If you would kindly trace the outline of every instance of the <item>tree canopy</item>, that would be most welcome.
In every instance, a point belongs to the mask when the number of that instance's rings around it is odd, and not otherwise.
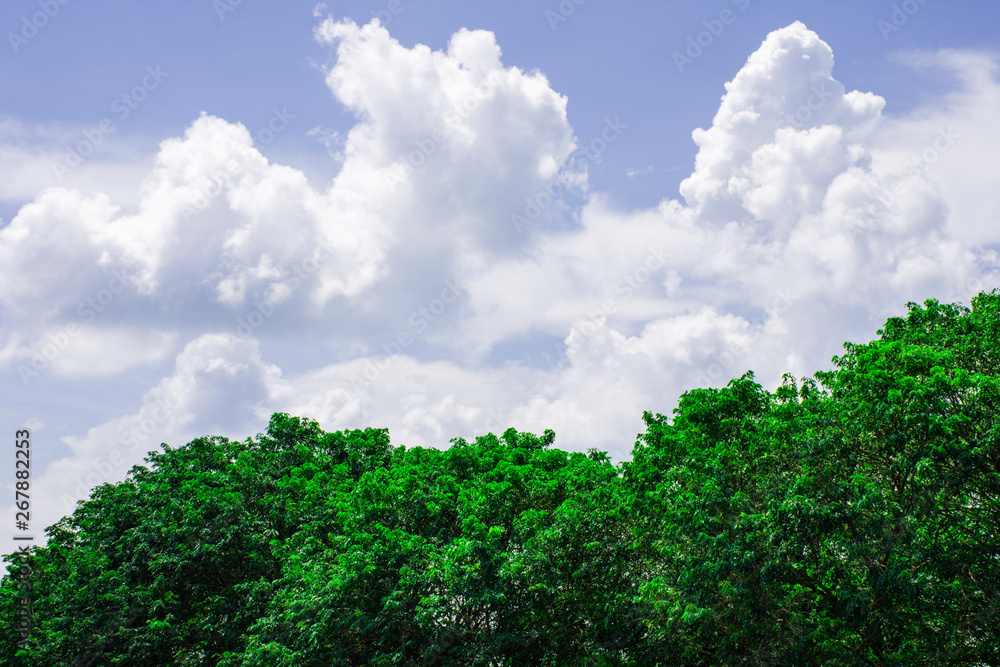
[[[69,516],[47,529],[48,544],[6,558],[8,574],[0,584],[0,663],[12,665],[663,665],[1000,665],[1000,292],[975,296],[970,308],[929,300],[888,321],[871,343],[847,344],[830,371],[784,382],[771,393],[748,373],[719,388],[685,392],[670,417],[647,412],[630,460],[614,465],[603,451],[569,452],[554,448],[555,435],[517,432],[453,440],[446,450],[392,446],[384,428],[325,433],[313,420],[275,413],[266,432],[243,442],[210,436],[152,453],[120,483],[101,485]],[[17,648],[20,567],[31,567],[33,621],[26,649]]]

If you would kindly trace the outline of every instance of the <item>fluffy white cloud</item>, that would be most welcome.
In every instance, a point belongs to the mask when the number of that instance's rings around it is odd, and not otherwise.
[[[669,412],[682,390],[721,383],[750,369],[772,387],[784,372],[805,374],[826,366],[843,341],[865,339],[907,300],[963,299],[998,280],[998,230],[986,221],[997,200],[975,143],[997,141],[997,84],[986,56],[950,53],[925,56],[919,64],[946,68],[959,76],[957,92],[928,112],[900,119],[885,115],[882,98],[847,89],[834,78],[830,47],[800,23],[772,32],[730,83],[711,126],[692,134],[699,150],[692,175],[681,184],[681,200],[667,199],[651,210],[619,212],[598,192],[575,211],[560,195],[565,182],[585,194],[587,173],[572,162],[576,141],[566,118],[566,102],[541,75],[503,66],[496,39],[488,31],[458,31],[444,52],[400,45],[383,27],[327,19],[315,36],[337,52],[325,80],[336,98],[358,117],[342,144],[342,168],[325,191],[317,191],[295,167],[270,163],[256,150],[246,128],[205,114],[181,137],[164,141],[133,205],[97,191],[66,187],[44,190],[0,231],[0,362],[13,370],[69,325],[79,326],[78,348],[62,350],[46,372],[68,376],[115,374],[177,354],[175,370],[147,392],[138,408],[123,402],[120,417],[65,440],[73,455],[49,467],[39,482],[68,490],[87,483],[92,466],[140,438],[178,443],[206,432],[239,436],[261,429],[273,410],[309,415],[329,429],[387,426],[397,444],[444,446],[449,438],[505,429],[555,430],[563,448],[606,448],[618,459],[627,457],[645,410]],[[928,146],[939,153],[926,170],[907,163],[905,146]],[[281,353],[294,373],[272,365]]]
[[[95,307],[101,314],[93,325],[155,325],[166,330],[186,327],[193,334],[206,323],[265,338],[308,326],[327,330],[336,344],[351,344],[360,335],[385,326],[403,307],[431,302],[448,282],[497,257],[522,251],[532,237],[512,225],[511,214],[550,183],[575,145],[565,114],[566,99],[552,91],[543,75],[504,67],[492,33],[460,30],[445,52],[404,48],[375,22],[364,27],[328,19],[317,30],[317,39],[337,45],[338,58],[326,77],[333,92],[360,120],[345,141],[343,167],[325,192],[316,192],[297,168],[267,163],[243,126],[204,114],[179,138],[163,141],[151,172],[142,183],[137,204],[121,207],[105,194],[60,187],[45,189],[0,232],[0,297],[18,335],[9,340],[1,358],[23,359],[53,326],[80,317],[88,324]],[[91,305],[111,283],[122,288],[112,304]]]

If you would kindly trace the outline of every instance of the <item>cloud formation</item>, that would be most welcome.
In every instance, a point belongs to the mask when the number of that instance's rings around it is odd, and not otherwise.
[[[962,299],[997,284],[999,233],[967,201],[996,202],[973,147],[977,138],[997,142],[995,64],[984,56],[947,52],[920,56],[915,65],[947,68],[960,84],[953,97],[929,113],[887,118],[882,97],[847,89],[833,77],[833,52],[817,35],[798,22],[769,34],[730,83],[710,127],[693,131],[698,158],[679,195],[649,210],[617,211],[601,193],[588,192],[585,154],[601,144],[576,138],[566,118],[566,101],[541,74],[506,66],[492,32],[460,30],[443,51],[401,46],[377,21],[365,26],[327,18],[315,34],[336,55],[325,80],[335,99],[357,117],[343,142],[341,171],[319,192],[296,167],[268,162],[244,126],[202,114],[181,137],[164,140],[134,202],[119,202],[101,190],[54,186],[37,194],[0,233],[0,364],[17,377],[111,377],[176,358],[172,372],[144,392],[139,409],[65,439],[71,455],[49,466],[36,483],[52,488],[85,490],[95,479],[114,481],[160,440],[174,444],[208,433],[242,436],[259,431],[273,410],[308,415],[329,429],[387,426],[396,444],[446,447],[448,438],[513,427],[539,432],[552,427],[562,448],[607,448],[617,460],[627,457],[645,410],[668,412],[684,389],[722,383],[750,369],[771,386],[786,372],[802,375],[826,366],[843,341],[865,339],[907,300]],[[38,509],[50,523],[67,510],[55,502]],[[609,118],[604,144],[629,129]],[[926,169],[902,158],[915,145]],[[279,369],[279,355],[297,370]]]

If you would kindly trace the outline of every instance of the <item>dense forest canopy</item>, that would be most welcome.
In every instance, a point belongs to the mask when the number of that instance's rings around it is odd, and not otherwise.
[[[0,590],[0,663],[31,665],[1000,665],[1000,292],[978,294],[969,308],[930,300],[887,322],[874,342],[847,345],[830,370],[765,391],[749,372],[720,389],[697,389],[683,394],[671,417],[648,412],[631,460],[615,465],[602,451],[568,452],[553,447],[555,435],[516,432],[453,440],[447,450],[393,447],[384,428],[325,433],[315,421],[275,413],[266,433],[242,442],[212,436],[150,454],[122,483],[99,485],[74,513],[48,529],[49,543],[9,562]],[[20,567],[30,567],[32,626],[26,650],[17,649]]]

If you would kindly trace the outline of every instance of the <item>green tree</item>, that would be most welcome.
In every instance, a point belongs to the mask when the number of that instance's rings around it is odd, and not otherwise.
[[[746,375],[720,390],[695,390],[682,397],[673,420],[646,414],[647,430],[634,452],[625,479],[654,525],[649,540],[663,554],[659,572],[644,585],[645,598],[656,610],[649,621],[656,641],[679,656],[676,664],[800,664],[837,665],[997,664],[1000,560],[1000,452],[998,414],[1000,295],[980,294],[969,309],[928,300],[923,308],[910,303],[908,317],[889,319],[879,339],[865,345],[846,344],[846,355],[834,359],[835,369],[798,384],[791,377],[772,395]]]
[[[48,544],[6,559],[9,573],[0,584],[0,663],[15,665],[631,665],[1000,665],[1000,293],[979,294],[969,308],[930,301],[886,322],[876,341],[847,345],[831,370],[766,391],[749,372],[720,389],[697,389],[683,394],[671,418],[648,412],[631,460],[614,466],[604,452],[572,453],[553,448],[555,435],[516,432],[454,440],[446,450],[393,447],[384,428],[326,433],[312,420],[275,413],[265,433],[241,442],[211,436],[150,454],[122,483],[100,485],[71,514],[47,529]],[[15,583],[19,565],[30,566],[35,619],[28,650],[17,653],[15,631],[22,596]]]

